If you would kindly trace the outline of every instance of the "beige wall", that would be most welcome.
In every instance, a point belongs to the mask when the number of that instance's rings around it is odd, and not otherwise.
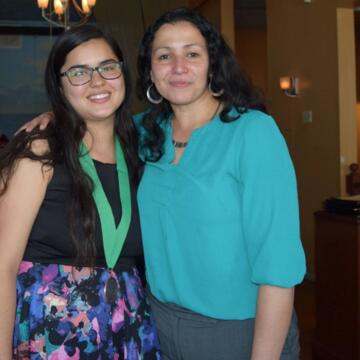
[[[360,103],[358,102],[356,107],[357,119],[357,131],[358,145],[357,149],[358,153],[358,164],[360,161]]]
[[[355,76],[351,79],[353,69],[344,69],[347,56],[354,56],[351,48],[350,55],[342,54],[339,58],[338,50],[347,52],[345,34],[351,34],[350,24],[338,19],[337,6],[351,6],[353,1],[317,0],[307,5],[303,1],[267,0],[268,92],[270,99],[270,109],[276,118],[288,142],[295,165],[298,179],[303,241],[307,255],[310,273],[314,271],[314,229],[313,212],[322,208],[322,202],[328,197],[341,195],[341,171],[340,162],[341,148],[346,138],[353,144],[357,132],[349,133],[356,104],[340,102],[349,89],[353,87]],[[298,76],[300,80],[300,96],[294,99],[286,97],[279,89],[279,77],[284,75]],[[311,110],[313,114],[313,121],[310,125],[303,122],[303,111]],[[339,84],[343,84],[345,93],[340,95]],[[346,119],[340,119],[346,112],[351,115]],[[345,152],[353,155],[353,148]],[[347,126],[343,127],[342,121],[348,121]],[[351,162],[351,155],[344,162]],[[340,134],[341,127],[345,133]],[[347,110],[342,106],[348,106]]]
[[[241,66],[251,77],[254,85],[258,87],[266,94],[267,90],[267,35],[265,30],[239,28],[236,31],[235,43],[236,51],[236,55]]]
[[[220,3],[220,28],[223,35],[230,46],[234,51],[236,50],[235,43],[235,30],[234,7],[234,0],[221,0]]]
[[[220,4],[221,0],[208,0],[201,2],[200,6],[196,6],[196,9],[204,16],[213,24],[219,28],[221,27],[220,6]]]
[[[340,139],[340,191],[341,195],[347,195],[346,190],[346,176],[349,172],[349,165],[357,162],[357,123],[356,100],[356,71],[355,38],[354,15],[353,9],[337,8],[337,32],[338,54],[338,68],[339,90],[339,117]]]
[[[199,1],[200,5],[194,7],[214,25],[219,29],[232,49],[235,51],[235,35],[234,12],[234,0],[208,0],[200,2]],[[190,0],[190,4],[192,1]]]
[[[356,64],[356,76],[357,96],[357,123],[358,145],[358,162],[360,162],[360,12],[356,12],[355,15],[355,42]]]

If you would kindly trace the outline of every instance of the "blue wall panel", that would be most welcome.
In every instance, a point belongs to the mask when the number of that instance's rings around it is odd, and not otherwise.
[[[10,136],[17,127],[35,115],[49,109],[49,106],[45,92],[44,83],[44,74],[45,66],[49,51],[54,39],[48,36],[38,35],[0,35],[0,131]],[[17,37],[14,41],[10,37]]]

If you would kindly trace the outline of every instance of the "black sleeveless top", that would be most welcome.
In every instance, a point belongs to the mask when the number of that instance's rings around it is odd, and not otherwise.
[[[58,264],[78,266],[85,266],[89,264],[75,264],[76,252],[74,245],[69,234],[68,205],[70,194],[70,182],[68,173],[64,165],[55,165],[53,175],[46,192],[45,197],[31,231],[24,255],[22,260],[47,264]],[[115,267],[115,270],[125,267],[140,265],[142,268],[142,245],[138,211],[135,188],[131,187],[132,209],[132,216],[128,233],[118,261]],[[117,226],[121,218],[121,207],[119,195],[119,191],[118,178],[115,164],[105,164],[98,161],[94,161],[96,169],[108,200],[111,206]],[[99,217],[96,212],[95,236],[96,248],[96,257],[95,266],[106,267],[101,228]],[[82,234],[80,224],[76,224],[79,229],[78,234]]]

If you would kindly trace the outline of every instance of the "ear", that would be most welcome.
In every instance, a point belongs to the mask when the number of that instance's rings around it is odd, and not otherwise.
[[[150,69],[150,78],[152,82],[154,82],[153,79],[152,69],[151,71]]]

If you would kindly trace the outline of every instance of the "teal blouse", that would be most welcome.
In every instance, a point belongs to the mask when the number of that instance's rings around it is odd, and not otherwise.
[[[202,127],[194,130],[179,163],[173,165],[174,149],[172,142],[172,130],[170,120],[164,127],[166,136],[164,156],[157,162],[147,162],[138,193],[138,197],[145,255],[147,279],[154,296],[163,302],[169,302],[210,317],[221,319],[244,319],[255,317],[257,296],[259,285],[265,284],[282,287],[292,287],[302,281],[305,271],[305,258],[299,234],[298,202],[294,170],[285,141],[272,118],[259,111],[248,111],[237,120],[229,123],[223,123],[218,116]],[[141,128],[141,114],[135,120]]]

